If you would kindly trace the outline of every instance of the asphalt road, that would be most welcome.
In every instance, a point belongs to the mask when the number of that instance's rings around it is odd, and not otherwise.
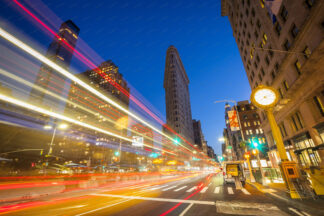
[[[203,175],[180,176],[175,179],[166,179],[152,183],[141,182],[132,185],[119,188],[100,188],[83,191],[76,191],[63,194],[64,195],[51,196],[23,203],[19,203],[8,205],[8,210],[1,213],[7,215],[22,215],[26,216],[47,215],[51,216],[58,215],[74,215],[78,216],[85,215],[117,215],[115,216],[136,215],[161,216],[166,215],[170,216],[179,215],[194,216],[201,215],[205,216],[212,215],[249,215],[268,216],[295,215],[300,216],[319,215],[317,211],[300,208],[269,195],[259,191],[251,185],[246,184],[243,189],[237,190],[233,184],[223,185],[223,178],[221,174],[205,174]]]

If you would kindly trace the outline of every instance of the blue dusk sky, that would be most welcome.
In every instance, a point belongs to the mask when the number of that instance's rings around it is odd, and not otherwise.
[[[243,100],[248,100],[251,92],[247,78],[228,18],[221,16],[220,0],[206,0],[202,1],[190,0],[165,1],[149,0],[102,0],[98,1],[78,0],[59,1],[55,0],[44,0],[43,3],[62,21],[70,19],[80,28],[80,38],[104,60],[110,59],[118,66],[120,71],[131,85],[138,92],[165,117],[165,95],[163,84],[166,50],[171,44],[177,48],[190,81],[189,87],[191,100],[192,117],[201,121],[203,132],[207,141],[215,150],[216,154],[221,154],[221,144],[217,139],[222,136],[224,125],[224,103],[213,104],[217,100],[230,99],[238,101]],[[36,30],[35,25],[24,24],[26,18],[21,15],[21,11],[11,5],[0,9],[1,26],[7,22],[16,29],[26,29],[22,32],[30,33],[29,37],[37,40],[46,47],[50,42],[50,38],[42,39],[44,35],[40,30]],[[54,23],[59,23],[57,18]]]

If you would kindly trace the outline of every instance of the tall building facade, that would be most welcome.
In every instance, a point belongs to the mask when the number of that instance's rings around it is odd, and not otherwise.
[[[54,38],[47,51],[46,56],[51,61],[68,70],[70,65],[71,61],[77,41],[80,30],[71,20],[69,20],[63,23],[62,23],[57,34]],[[61,96],[64,90],[66,84],[64,76],[59,74],[53,69],[45,64],[42,64],[35,80],[34,85],[38,87],[41,87],[48,91],[52,92],[60,96]],[[46,92],[39,92],[36,88],[32,88],[30,94],[30,98],[34,103],[46,105],[52,107],[57,106],[57,101],[53,98],[47,99],[48,95],[46,95]]]
[[[268,146],[264,132],[262,128],[261,127],[261,119],[259,115],[255,106],[247,101],[239,101],[236,108],[238,112],[238,116],[240,121],[242,134],[244,138],[244,141],[246,141],[246,145],[245,146],[247,150],[251,150],[252,147],[253,149],[252,143],[257,141],[258,145],[258,150],[259,148],[261,154],[260,157],[267,157],[268,150]],[[243,155],[244,153],[243,149],[241,147],[241,151],[240,155]],[[239,158],[242,159],[244,158]]]
[[[79,121],[87,123],[112,132],[119,135],[126,136],[127,134],[128,118],[127,114],[123,113],[104,101],[102,101],[95,96],[83,89],[76,83],[72,82],[68,97],[69,102],[65,108],[65,115],[70,116]],[[114,85],[116,82],[129,95],[130,90],[119,69],[111,60],[107,60],[94,69],[86,71],[77,75],[78,78],[88,83],[94,88],[115,101],[127,109],[129,105],[129,97],[120,92]],[[81,132],[80,133],[79,137],[83,137],[83,140],[88,140],[89,144],[80,145],[80,148],[71,148],[69,143],[70,138],[69,137],[61,144],[60,148],[67,152],[76,155],[81,159],[91,158],[91,164],[97,164],[102,161],[109,163],[113,155],[111,151],[114,149],[118,149],[121,141],[123,147],[130,147],[130,143],[126,143],[120,139],[99,133],[93,134],[92,132],[80,127],[77,131]],[[129,158],[130,154],[122,154],[122,162],[126,163]],[[56,154],[60,155],[60,149],[56,149]],[[120,127],[117,123],[125,126],[125,128]],[[111,82],[107,81],[108,76]]]
[[[189,79],[187,75],[178,52],[174,46],[170,46],[167,51],[165,67],[164,82],[165,95],[166,103],[166,111],[167,125],[168,125],[179,134],[191,143],[193,144],[194,138],[191,109],[190,101],[189,88]]]
[[[324,157],[323,145],[324,139],[324,69],[323,65],[324,57],[323,53],[324,47],[324,1],[315,1],[299,0],[291,1],[287,0],[277,1],[272,6],[268,5],[268,1],[249,1],[221,0],[221,16],[228,16],[241,56],[251,88],[252,89],[262,84],[274,87],[280,94],[280,100],[274,111],[274,114],[284,140],[285,146],[296,153],[299,164],[305,168],[314,167],[323,167]],[[279,162],[275,144],[272,137],[269,123],[264,113],[260,111],[263,122],[262,127],[267,138],[270,150],[269,157],[276,161],[275,166]]]
[[[203,152],[206,154],[207,154],[207,147],[203,133],[201,128],[201,124],[200,120],[195,120],[194,118],[193,123],[194,140],[194,144],[196,148],[197,147]]]

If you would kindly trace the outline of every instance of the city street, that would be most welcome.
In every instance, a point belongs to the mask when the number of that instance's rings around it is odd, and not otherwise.
[[[2,212],[2,214],[9,215],[106,215],[201,215],[274,215],[278,216],[283,215],[295,215],[299,216],[318,215],[322,215],[323,211],[319,209],[302,209],[272,196],[261,192],[247,183],[242,190],[236,190],[234,184],[223,185],[223,180],[222,173],[219,174],[211,174],[188,176],[184,177],[180,180],[165,182],[161,184],[137,184],[116,190],[109,188],[94,189],[87,192],[83,191],[69,192],[63,196],[52,196],[45,198],[35,200],[32,202],[17,204],[21,209],[15,211],[14,208],[9,212]],[[9,206],[0,208],[2,211]],[[275,194],[275,189],[271,191]]]

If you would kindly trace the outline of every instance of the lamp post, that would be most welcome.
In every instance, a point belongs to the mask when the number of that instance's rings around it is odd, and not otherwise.
[[[273,109],[279,100],[279,93],[274,88],[267,86],[261,85],[253,89],[250,100],[253,104],[261,109],[265,110],[272,132],[273,137],[275,141],[279,155],[281,160],[280,166],[283,174],[283,178],[286,184],[287,189],[289,190],[291,198],[300,198],[300,197],[289,178],[288,173],[286,170],[286,164],[289,164],[288,159],[282,138],[280,132],[280,131],[273,114]],[[290,161],[290,165],[293,166],[293,165]]]
[[[247,162],[250,174],[250,180],[252,183],[256,182],[254,177],[253,174],[250,162],[250,156],[249,152],[246,152],[244,155],[245,158]]]
[[[49,156],[52,152],[54,140],[56,133],[57,129],[61,130],[65,130],[69,127],[66,123],[62,123],[58,125],[55,125],[53,132],[53,134],[51,140],[50,146],[49,149],[48,154]],[[50,125],[45,125],[43,128],[46,130],[51,130],[53,127]]]

